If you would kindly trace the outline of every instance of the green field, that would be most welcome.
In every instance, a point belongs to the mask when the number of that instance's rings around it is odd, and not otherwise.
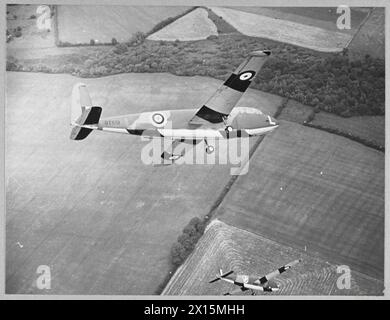
[[[348,47],[351,57],[358,58],[364,57],[367,54],[375,58],[385,59],[385,8],[381,7],[376,7],[372,12],[366,22],[351,42]]]
[[[319,26],[304,24],[299,21],[289,20],[281,18],[237,10],[231,8],[217,7],[211,7],[215,14],[223,18],[226,22],[230,24],[241,33],[249,36],[263,38],[307,48],[316,51],[330,53],[342,52],[349,42],[352,36],[349,32],[345,32],[336,28],[332,30]]]
[[[179,15],[191,7],[179,6],[117,6],[113,5],[107,6],[85,6],[79,5],[75,6],[67,5],[59,5],[57,9],[58,28],[59,32],[58,36],[58,40],[64,43],[77,44],[88,44],[92,38],[98,43],[111,43],[112,37],[121,42],[128,41],[135,32],[148,32],[157,24],[163,20]]]
[[[295,122],[302,124],[304,123],[313,112],[313,108],[309,106],[305,105],[302,104],[296,101],[289,99],[291,100],[288,100],[279,117],[278,118],[279,120],[283,120]],[[335,116],[336,117],[340,118],[341,117]]]
[[[11,6],[7,5],[7,14],[6,27],[9,32],[13,33],[12,30],[19,27],[21,32],[21,37],[13,37],[11,41],[7,43],[7,49],[28,50],[54,48],[55,46],[55,41],[53,25],[50,32],[40,30],[37,26],[37,19],[40,15],[37,12],[38,5],[15,5]]]
[[[216,214],[222,221],[286,245],[301,248],[307,247],[308,252],[319,254],[332,263],[346,264],[355,270],[378,279],[383,279],[384,261],[384,154],[380,152],[339,136],[296,124],[282,121],[280,127],[270,136],[266,136],[250,160],[250,173],[239,178],[225,198]]]
[[[241,274],[262,276],[291,261],[300,258],[303,262],[274,279],[280,286],[280,291],[272,293],[266,293],[266,295],[383,295],[383,282],[364,275],[351,269],[351,286],[349,290],[337,288],[337,280],[340,275],[337,271],[337,265],[328,262],[321,258],[298,249],[283,245],[255,234],[226,224],[215,219],[209,226],[206,232],[197,246],[195,251],[178,270],[171,279],[163,292],[163,295],[220,295],[235,289],[234,285],[221,281],[211,284],[207,283],[214,278],[220,268],[225,272],[232,270]],[[242,293],[239,295],[248,295],[248,293]],[[257,292],[261,295],[265,293]]]
[[[245,12],[268,16],[269,17],[286,20],[312,26],[334,31],[338,31],[336,22],[340,15],[341,14],[337,14],[337,7],[264,7],[242,6],[229,7],[231,8]],[[351,10],[351,29],[342,31],[349,33],[355,33],[358,27],[367,15],[367,12],[362,12],[352,7]]]
[[[213,21],[209,19],[207,10],[203,8],[196,8],[196,9],[187,14],[161,29],[156,32],[151,34],[147,39],[157,41],[163,40],[164,41],[191,41],[205,39],[210,36],[218,36],[217,28]]]
[[[170,249],[181,231],[193,217],[207,214],[215,200],[230,178],[230,165],[186,165],[162,167],[147,166],[142,163],[140,154],[145,143],[139,137],[98,132],[94,132],[84,141],[70,141],[70,97],[73,85],[81,80],[73,76],[8,72],[7,76],[6,139],[6,293],[91,294],[153,294],[170,270]],[[167,74],[124,74],[116,76],[93,79],[82,79],[88,86],[94,104],[103,106],[103,116],[163,109],[193,108],[202,105],[221,83],[217,80],[200,77],[178,77]],[[282,98],[254,90],[249,90],[241,101],[243,105],[264,107],[263,111],[273,115]],[[52,289],[44,293],[36,288],[37,268],[40,264],[51,266]]]
[[[347,118],[343,118],[329,113],[324,112],[320,112],[316,114],[314,120],[310,123],[316,126],[319,126],[325,129],[336,129],[340,131],[349,135],[358,137],[368,141],[370,141],[379,146],[385,146],[385,116],[360,116]]]

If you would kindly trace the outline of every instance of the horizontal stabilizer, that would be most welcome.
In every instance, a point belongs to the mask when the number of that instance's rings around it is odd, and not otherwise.
[[[74,126],[72,129],[70,137],[71,140],[82,140],[86,138],[90,133],[93,129]]]
[[[233,273],[235,271],[230,271],[224,274],[217,275],[216,278],[210,281],[209,282],[209,283],[213,283],[217,281],[221,280],[221,279],[226,277]]]
[[[91,107],[89,108],[82,108],[82,112],[80,116],[73,125],[72,131],[71,132],[70,139],[75,140],[82,140],[86,138],[95,127],[82,127],[85,126],[89,126],[98,124],[102,111],[102,107]]]

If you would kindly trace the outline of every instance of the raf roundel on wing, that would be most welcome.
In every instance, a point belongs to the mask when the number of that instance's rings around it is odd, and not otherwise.
[[[240,74],[239,75],[239,79],[243,81],[249,80],[253,78],[255,76],[256,72],[252,71],[246,71]]]

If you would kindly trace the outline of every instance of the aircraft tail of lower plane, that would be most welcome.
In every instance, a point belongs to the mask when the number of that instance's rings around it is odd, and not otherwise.
[[[73,88],[72,94],[71,117],[71,121],[72,129],[70,139],[75,140],[80,140],[84,139],[89,135],[92,130],[97,129],[97,125],[99,121],[102,110],[102,108],[97,106],[93,106],[88,92],[85,84],[81,83],[77,83]]]
[[[221,280],[221,279],[226,277],[233,273],[235,271],[230,271],[226,273],[223,273],[222,270],[221,268],[218,276],[217,274],[216,276],[217,277],[212,280],[208,282],[211,283]]]

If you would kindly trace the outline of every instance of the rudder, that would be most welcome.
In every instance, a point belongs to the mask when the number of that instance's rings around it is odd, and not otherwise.
[[[72,94],[71,117],[71,124],[73,128],[71,132],[70,139],[75,140],[80,140],[84,139],[88,136],[91,131],[97,128],[97,126],[92,126],[99,122],[100,116],[103,108],[97,106],[93,106],[85,84],[79,83],[73,87]]]

